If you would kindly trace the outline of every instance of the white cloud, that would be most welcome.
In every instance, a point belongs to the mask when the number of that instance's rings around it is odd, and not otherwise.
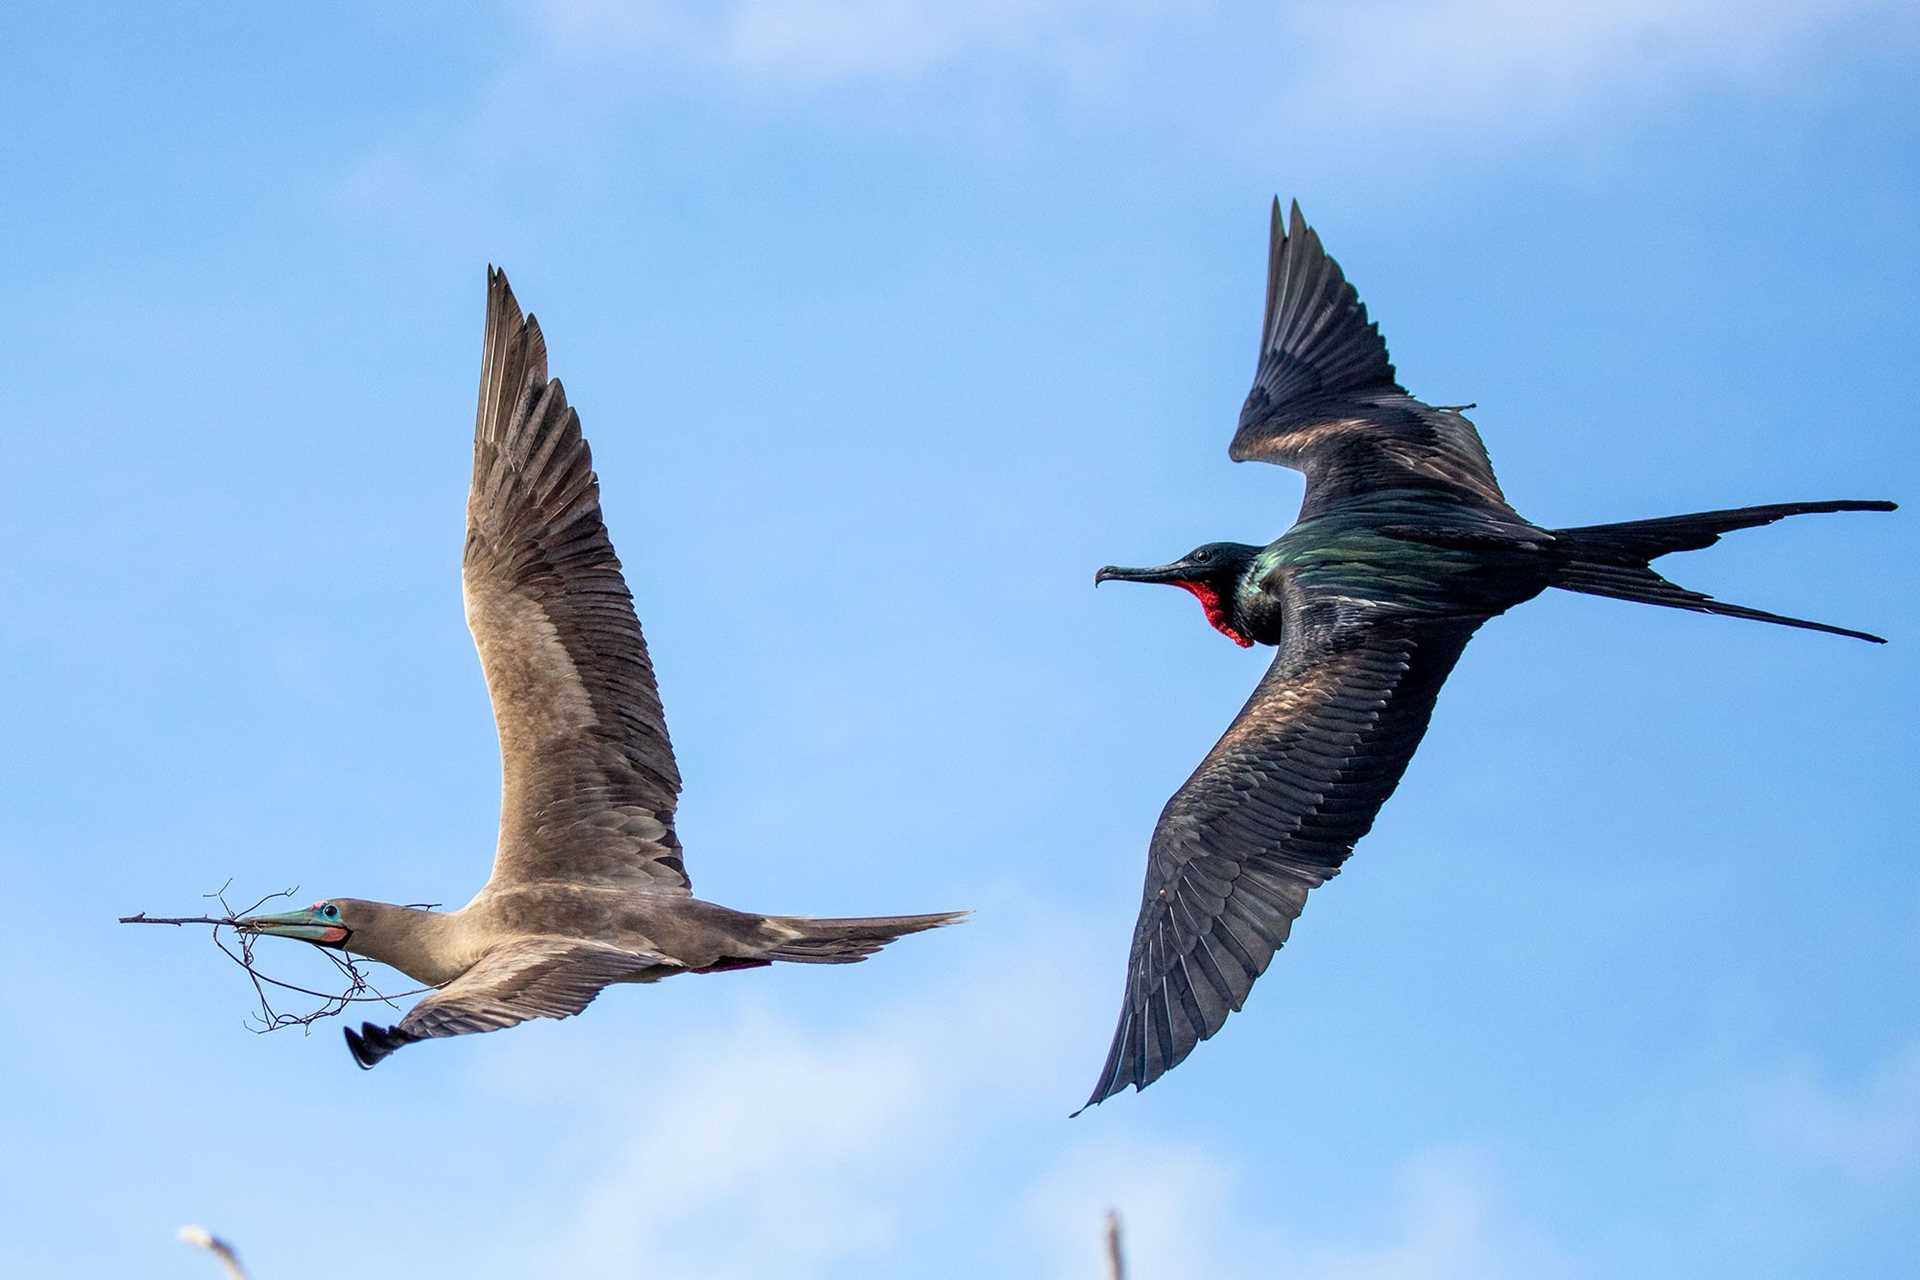
[[[1223,0],[1023,0],[716,0],[706,3],[529,0],[529,19],[549,58],[575,67],[616,69],[624,85],[658,85],[785,107],[826,98],[913,100],[965,105],[991,116],[1056,105],[1092,114],[1135,113],[1235,140],[1310,146],[1354,137],[1471,129],[1513,134],[1551,127],[1577,111],[1637,115],[1701,85],[1771,93],[1837,44],[1912,42],[1920,29],[1911,6],[1880,0],[1569,0],[1345,0],[1280,6]]]
[[[1494,1158],[1473,1147],[1437,1147],[1414,1153],[1402,1162],[1376,1210],[1358,1215],[1368,1223],[1364,1236],[1344,1237],[1293,1219],[1285,1195],[1252,1182],[1200,1148],[1112,1141],[1078,1145],[1027,1190],[1020,1220],[1049,1276],[1093,1280],[1102,1274],[1094,1242],[1105,1195],[1121,1211],[1129,1270],[1141,1277],[1205,1276],[1212,1280],[1245,1280],[1283,1275],[1295,1280],[1543,1280],[1576,1274],[1571,1263],[1542,1230],[1511,1208]]]
[[[1598,138],[1706,93],[1766,98],[1792,94],[1860,52],[1920,46],[1920,7],[1898,0],[1442,0],[1324,0],[1280,6],[1237,0],[517,0],[526,51],[483,91],[465,121],[404,127],[342,177],[338,195],[350,209],[394,212],[451,230],[471,222],[471,205],[493,197],[466,188],[473,173],[520,170],[508,160],[536,153],[547,168],[591,175],[607,161],[603,149],[659,102],[694,102],[763,119],[815,118],[830,129],[1005,143],[1053,128],[1124,130],[1270,166],[1339,158],[1382,172],[1423,168],[1443,141],[1447,164],[1523,140]]]
[[[1243,1176],[1231,1156],[1198,1141],[1154,1135],[1141,1114],[1065,1119],[1090,1056],[1085,1028],[1061,1019],[1061,1009],[1104,1008],[1109,984],[1095,948],[999,955],[996,976],[962,975],[845,1025],[819,1026],[757,1004],[736,1005],[730,1024],[649,1054],[635,1078],[633,1049],[568,1070],[568,1078],[607,1082],[569,1097],[569,1111],[593,1120],[570,1171],[574,1220],[555,1222],[536,1269],[549,1273],[698,1276],[705,1280],[764,1277],[773,1258],[787,1280],[867,1274],[951,1273],[960,1258],[925,1259],[927,1241],[961,1239],[969,1268],[1093,1280],[1102,1275],[1101,1221],[1109,1207],[1122,1212],[1133,1275],[1248,1280],[1284,1272],[1311,1280],[1555,1277],[1568,1269],[1543,1236],[1509,1208],[1492,1158],[1475,1150],[1430,1150],[1406,1161],[1357,1235],[1329,1235],[1296,1218],[1289,1201]],[[537,1097],[552,1086],[547,1074],[516,1080],[498,1056],[501,1087]],[[1041,1127],[1058,1141],[1032,1142]]]
[[[926,80],[962,70],[985,80],[1053,81],[1067,86],[1086,79],[1103,51],[1124,52],[1144,29],[1193,11],[1191,5],[1158,6],[1131,0],[1048,0],[1042,3],[983,0],[967,4],[928,3],[923,0],[804,0],[782,3],[763,0],[725,0],[713,4],[619,3],[615,0],[537,0],[531,7],[534,22],[556,56],[583,61],[639,55],[658,65],[703,72],[724,71],[738,78],[727,86],[737,91],[811,92],[844,85]]]
[[[1206,1277],[1210,1280],[1239,1280],[1272,1273],[1274,1235],[1266,1214],[1242,1190],[1246,1183],[1228,1162],[1196,1145],[1174,1142],[1156,1144],[1094,1135],[1075,1144],[1022,1191],[1009,1251],[1027,1257],[1031,1273],[1066,1280],[1098,1280],[1106,1274],[1100,1241],[1106,1212],[1119,1213],[1129,1273],[1141,1277]]]
[[[573,1073],[610,1082],[587,1106],[598,1119],[592,1145],[602,1164],[578,1194],[579,1221],[562,1225],[566,1246],[540,1264],[580,1274],[629,1274],[637,1258],[648,1274],[722,1280],[766,1276],[770,1258],[788,1280],[858,1274],[909,1243],[919,1222],[941,1222],[944,1188],[989,1157],[995,1143],[1042,1117],[1063,1125],[1074,1095],[1060,1090],[1066,1066],[1083,1067],[1088,1048],[1059,1021],[1057,1010],[1088,999],[1094,976],[1086,960],[1065,954],[1001,956],[995,975],[968,974],[900,1003],[876,1009],[856,1025],[816,1026],[751,1002],[735,1006],[732,1023],[651,1055],[640,1090],[613,1065]],[[537,1094],[548,1082],[531,1078],[505,1086]],[[620,1147],[606,1156],[602,1133],[622,1135]]]
[[[1572,1260],[1556,1246],[1545,1230],[1511,1208],[1496,1162],[1487,1152],[1469,1147],[1447,1147],[1425,1150],[1403,1163],[1396,1178],[1399,1199],[1392,1223],[1377,1241],[1348,1241],[1329,1246],[1307,1246],[1301,1250],[1299,1266],[1288,1273],[1300,1280],[1499,1280],[1503,1277],[1549,1280],[1578,1274]]]
[[[1796,1153],[1864,1179],[1879,1179],[1920,1162],[1920,1039],[1898,1048],[1854,1088],[1826,1086],[1802,1063],[1754,1091],[1754,1111],[1763,1132]]]

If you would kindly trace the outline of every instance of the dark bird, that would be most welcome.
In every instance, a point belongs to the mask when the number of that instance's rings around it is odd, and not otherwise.
[[[1295,204],[1285,227],[1275,201],[1259,364],[1228,453],[1233,460],[1278,463],[1305,473],[1305,497],[1295,526],[1265,547],[1217,541],[1159,568],[1101,568],[1094,579],[1172,584],[1196,596],[1212,626],[1241,646],[1268,644],[1279,650],[1270,668],[1227,732],[1165,806],[1154,831],[1117,1032],[1088,1106],[1160,1078],[1239,1010],[1315,888],[1336,874],[1399,781],[1424,733],[1440,687],[1479,625],[1550,587],[1883,642],[1876,635],[1726,603],[1673,584],[1649,567],[1660,555],[1710,546],[1724,533],[1806,513],[1894,510],[1893,502],[1849,500],[1776,504],[1577,528],[1545,529],[1520,516],[1505,500],[1478,433],[1459,408],[1428,405],[1400,387],[1378,328]]]
[[[464,608],[486,678],[500,739],[503,775],[500,831],[491,877],[469,905],[447,914],[351,898],[327,898],[302,911],[249,917],[243,929],[343,949],[390,965],[435,990],[393,1027],[366,1026],[344,1033],[355,1061],[367,1069],[402,1046],[424,1039],[501,1029],[532,1018],[577,1015],[605,986],[787,962],[856,963],[901,936],[951,923],[965,913],[833,919],[749,914],[693,898],[673,820],[681,785],[645,640],[603,519],[588,446],[560,382],[547,377],[545,341],[533,316],[523,319],[504,274],[491,269],[463,565]]]

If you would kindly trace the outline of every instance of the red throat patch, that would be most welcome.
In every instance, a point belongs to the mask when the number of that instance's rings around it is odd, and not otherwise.
[[[1177,580],[1170,584],[1178,586],[1193,594],[1202,605],[1209,623],[1216,629],[1242,647],[1250,647],[1253,642],[1226,621],[1226,613],[1219,593],[1207,583],[1188,580]]]

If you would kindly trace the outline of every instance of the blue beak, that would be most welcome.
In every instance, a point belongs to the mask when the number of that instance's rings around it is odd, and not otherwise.
[[[350,936],[351,930],[337,922],[323,919],[316,910],[310,908],[283,913],[252,916],[241,919],[237,926],[240,930],[257,935],[287,937],[322,945],[338,946]]]

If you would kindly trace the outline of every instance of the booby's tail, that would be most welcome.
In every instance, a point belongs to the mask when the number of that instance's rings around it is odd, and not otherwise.
[[[1550,580],[1551,585],[1573,591],[1719,615],[1755,620],[1884,643],[1884,638],[1869,633],[1722,602],[1670,582],[1652,569],[1649,561],[1672,552],[1701,549],[1713,544],[1725,532],[1768,524],[1792,515],[1849,511],[1892,511],[1897,505],[1887,501],[1837,500],[1768,505],[1552,531],[1560,560]]]
[[[920,915],[860,918],[767,917],[766,927],[777,939],[761,954],[764,958],[788,962],[840,964],[858,962],[902,936],[956,923],[969,913],[963,911]]]

